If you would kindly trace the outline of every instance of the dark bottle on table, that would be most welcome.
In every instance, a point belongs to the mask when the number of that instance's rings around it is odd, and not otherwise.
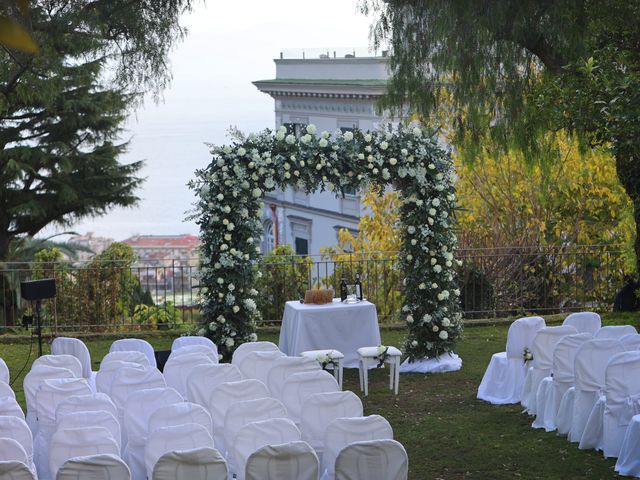
[[[340,297],[343,302],[347,299],[347,289],[346,282],[344,276],[341,278],[340,287]]]
[[[355,283],[355,290],[356,296],[361,302],[363,299],[362,288],[360,280],[360,274],[356,272]]]

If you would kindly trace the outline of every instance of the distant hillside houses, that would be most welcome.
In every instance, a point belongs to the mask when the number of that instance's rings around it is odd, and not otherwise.
[[[169,266],[173,265],[184,266],[196,266],[200,241],[199,237],[191,234],[183,234],[179,235],[136,235],[123,240],[123,243],[130,245],[134,252],[138,258],[137,264],[155,266]]]

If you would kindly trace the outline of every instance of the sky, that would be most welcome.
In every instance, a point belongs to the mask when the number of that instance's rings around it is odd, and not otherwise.
[[[236,126],[247,133],[274,127],[274,100],[256,89],[251,82],[256,80],[276,78],[274,61],[283,49],[322,48],[330,49],[368,47],[371,20],[359,12],[357,0],[325,0],[321,2],[238,0],[232,2],[195,0],[193,12],[184,16],[182,23],[189,31],[187,38],[176,46],[170,56],[173,81],[164,92],[162,103],[156,104],[150,99],[129,118],[123,139],[130,139],[129,151],[120,158],[122,164],[144,159],[146,163],[141,175],[147,179],[137,193],[141,200],[137,207],[113,210],[105,216],[83,220],[69,228],[48,228],[45,235],[67,230],[122,240],[134,234],[198,234],[197,224],[183,221],[195,198],[186,185],[196,169],[205,167],[210,161],[208,144],[224,144],[229,126]]]

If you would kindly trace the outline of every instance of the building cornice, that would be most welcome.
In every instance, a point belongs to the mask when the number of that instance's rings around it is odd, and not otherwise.
[[[362,99],[367,100],[380,98],[386,91],[386,83],[374,84],[364,84],[352,83],[358,81],[346,81],[343,83],[322,83],[321,80],[302,83],[284,80],[268,80],[266,81],[256,81],[252,83],[261,91],[275,98],[280,97],[318,98],[327,99]]]

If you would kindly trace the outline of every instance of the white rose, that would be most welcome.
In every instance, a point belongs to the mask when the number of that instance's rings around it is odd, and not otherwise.
[[[225,146],[224,148],[223,146],[223,151],[226,155],[227,154],[231,153],[232,150],[231,149],[229,146]],[[224,164],[224,159],[223,162]]]
[[[414,234],[416,231],[415,227],[411,225],[411,226],[408,227],[407,230],[409,234]]]
[[[327,146],[328,145],[328,141],[326,139],[322,138],[319,142],[319,146],[323,148]]]
[[[403,149],[405,148],[401,149],[401,154],[404,156],[406,156],[408,153],[407,149]]]
[[[232,238],[231,234],[226,234],[225,233],[224,238],[227,241],[231,241],[231,237]]]
[[[311,135],[307,134],[303,135],[300,140],[301,142],[301,143],[305,144],[309,143],[312,139]]]
[[[417,240],[416,239],[412,239],[411,241],[411,245],[415,246],[417,244]]]
[[[408,254],[406,257],[407,260],[410,261],[414,258],[413,257],[411,254]]]
[[[296,139],[294,135],[290,134],[288,135],[287,135],[285,139],[286,143],[290,144],[294,144],[296,141]]]
[[[442,319],[442,323],[441,321],[443,327],[447,327],[451,325],[450,320],[446,317]]]
[[[253,189],[252,194],[255,198],[259,198],[262,194],[262,190],[261,189],[256,187],[256,188]]]
[[[224,279],[220,277],[217,278],[217,283],[221,285],[224,284]]]
[[[234,313],[238,313],[240,309],[240,307],[236,305],[234,305],[232,309]]]
[[[228,348],[230,348],[234,346],[235,342],[233,338],[230,337],[226,339],[225,344]]]
[[[440,204],[440,200],[437,198],[436,198],[432,200],[431,203],[434,207],[438,207]]]
[[[218,201],[222,201],[224,199],[224,195],[220,193],[220,195],[219,193],[216,197]]]
[[[433,288],[431,289],[437,289],[438,287],[437,283],[432,283],[431,287]]]
[[[325,130],[321,133],[321,137],[327,139],[325,138],[329,138],[330,134],[331,133]]]
[[[431,258],[430,262],[431,264],[432,265],[438,264],[437,263],[437,259],[435,258]]]
[[[387,142],[386,141],[382,141],[384,142],[381,142],[380,147],[382,150],[386,150],[388,147],[389,146]]]
[[[370,141],[371,143],[372,138],[373,137],[369,134],[366,134],[364,137],[365,142],[369,143]]]
[[[429,169],[432,170],[436,168],[434,164],[432,163],[431,162],[428,166]]]
[[[434,332],[438,332],[439,331],[439,327],[436,325],[435,324],[432,328],[433,333]]]
[[[310,124],[306,127],[306,131],[310,134],[313,135],[316,133],[317,129],[315,125],[314,124]]]
[[[223,211],[226,213],[230,213],[231,209],[230,206],[227,205],[223,207]]]
[[[419,285],[419,289],[421,290],[425,290],[426,288],[426,284],[424,283],[420,283]]]
[[[242,156],[241,157],[245,155],[246,154],[246,150],[244,148],[240,147],[237,152],[238,156]]]
[[[420,128],[416,127],[413,130],[413,135],[417,137],[420,137],[422,134],[422,132]]]
[[[350,131],[346,131],[343,136],[346,141],[350,141],[353,140],[353,133]]]
[[[443,331],[440,331],[439,336],[442,340],[444,340],[448,339],[448,334],[445,330],[441,330]]]
[[[258,338],[257,335],[258,334],[252,333],[249,336],[249,341],[252,342],[256,342]]]
[[[429,209],[428,214],[432,216],[435,216],[437,212],[434,208],[430,208],[432,209]]]
[[[440,265],[436,265],[433,267],[433,271],[436,273],[440,273],[442,271],[442,267]]]
[[[407,315],[406,319],[407,323],[412,323],[414,322],[414,318],[410,315]]]
[[[419,199],[417,200],[415,201],[417,202],[415,202],[418,207],[423,205],[424,201],[423,203],[423,200]]]
[[[282,131],[284,130],[279,129],[275,136],[276,140],[281,141],[285,138],[285,134],[286,130]]]
[[[456,290],[453,290],[454,295],[459,296],[460,296],[460,290],[458,289],[454,289]]]
[[[411,342],[412,347],[416,347],[418,346],[418,342],[415,340]]]

